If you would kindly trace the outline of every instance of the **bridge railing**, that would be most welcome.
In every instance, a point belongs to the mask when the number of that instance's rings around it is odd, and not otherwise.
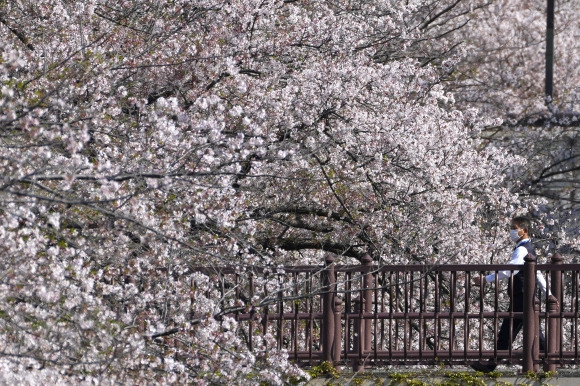
[[[545,370],[553,370],[559,365],[580,363],[579,321],[580,313],[580,264],[564,264],[557,254],[550,264],[536,265],[535,257],[528,257],[524,266],[506,265],[416,265],[378,266],[368,257],[363,258],[362,265],[342,266],[335,264],[332,255],[328,255],[323,265],[253,269],[242,272],[229,268],[203,268],[206,273],[217,277],[223,296],[223,313],[238,320],[242,334],[250,349],[254,349],[256,336],[269,336],[269,341],[279,349],[287,350],[290,359],[301,365],[313,365],[327,360],[338,366],[349,365],[356,371],[366,367],[389,365],[465,365],[489,360],[501,364],[520,364],[524,371],[537,371],[542,364]],[[521,313],[509,308],[508,283],[498,281],[484,285],[472,285],[472,277],[492,272],[510,271],[510,282],[518,270],[524,270],[525,278],[524,309]],[[507,350],[498,350],[495,343],[504,318],[510,323],[523,319],[523,330]],[[535,290],[535,271],[542,271],[557,302]],[[539,351],[539,328],[546,335],[546,349]]]

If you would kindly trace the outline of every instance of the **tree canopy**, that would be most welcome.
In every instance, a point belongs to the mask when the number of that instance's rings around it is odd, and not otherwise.
[[[577,248],[578,240],[570,221],[577,214],[578,122],[576,11],[572,1],[559,2],[555,98],[545,103],[542,87],[543,3],[539,1],[522,8],[517,1],[255,1],[85,0],[4,1],[0,8],[0,176],[0,262],[4,275],[0,296],[1,380],[9,381],[78,379],[133,383],[145,378],[162,382],[244,382],[259,379],[277,383],[299,372],[280,353],[247,350],[233,320],[212,318],[223,309],[210,277],[192,272],[192,267],[231,265],[248,271],[257,266],[319,264],[324,253],[334,253],[342,263],[355,263],[367,252],[380,264],[497,261],[505,256],[507,219],[515,213],[532,213],[547,247]],[[183,344],[160,348],[150,338],[172,330]]]

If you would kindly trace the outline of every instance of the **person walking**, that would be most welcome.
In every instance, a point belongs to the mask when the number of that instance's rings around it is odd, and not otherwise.
[[[530,239],[531,220],[527,217],[523,216],[518,216],[511,219],[510,236],[511,239],[516,245],[511,255],[509,264],[520,265],[524,265],[524,258],[530,253],[535,255],[535,249]],[[507,350],[511,343],[515,340],[523,325],[523,319],[519,318],[515,319],[505,318],[502,323],[497,340],[497,350]],[[510,310],[514,312],[523,312],[524,298],[524,275],[523,271],[513,271],[513,289],[511,281],[508,287],[508,294],[510,298]],[[544,297],[548,294],[550,301],[558,302],[546,286],[546,281],[542,273],[538,271],[536,274],[536,284],[542,292]],[[477,362],[470,366],[477,371],[490,372],[496,368],[497,364],[492,362],[484,363]],[[494,282],[496,278],[496,273],[483,276],[473,277],[473,284],[478,285]],[[501,281],[509,279],[511,275],[511,271],[499,271],[497,274],[497,279]],[[540,328],[539,336],[540,338],[540,350],[545,350],[545,338]],[[512,342],[510,342],[510,326],[511,328]]]

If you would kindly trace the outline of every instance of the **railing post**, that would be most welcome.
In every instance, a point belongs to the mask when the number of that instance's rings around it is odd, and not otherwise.
[[[523,374],[534,370],[534,362],[537,358],[534,357],[534,339],[537,333],[537,318],[534,309],[534,296],[536,281],[536,257],[530,253],[524,258],[524,280],[523,325],[523,364],[522,368]]]
[[[333,362],[333,346],[335,334],[334,327],[335,322],[334,307],[335,286],[334,263],[334,256],[327,254],[325,258],[325,269],[323,275],[323,316],[322,331],[323,361]]]
[[[338,296],[334,296],[334,330],[333,353],[333,361],[335,365],[335,368],[339,369],[337,363],[341,362],[342,342],[342,325],[341,320],[343,308],[343,302]]]
[[[373,276],[370,268],[372,264],[373,260],[371,256],[368,253],[363,256],[362,261],[363,265],[368,268],[364,275],[363,279],[364,295],[364,312],[369,313],[373,312],[373,304],[372,300],[373,290]],[[371,329],[372,319],[364,319],[364,331],[363,352],[371,349]]]
[[[548,298],[546,307],[549,314],[557,313],[561,310],[559,304],[562,304],[562,271],[553,269],[550,273],[551,291],[556,300]],[[549,330],[546,345],[546,356],[560,352],[561,339],[560,322],[559,318],[549,316],[548,326]],[[556,253],[551,257],[551,263],[558,266],[562,264],[562,258],[560,254]],[[556,371],[557,366],[554,362],[553,364],[547,364],[543,367],[545,371]]]

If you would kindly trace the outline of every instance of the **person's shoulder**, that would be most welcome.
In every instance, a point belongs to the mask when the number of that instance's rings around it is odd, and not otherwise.
[[[514,251],[514,253],[516,253],[519,255],[526,255],[529,253],[535,254],[535,247],[529,240],[518,245]]]
[[[521,244],[521,247],[523,247],[529,251],[533,253],[535,252],[535,247],[531,240],[527,240]]]
[[[528,248],[526,244],[520,244],[515,248],[513,253],[519,255],[524,255],[528,254],[530,250]]]

